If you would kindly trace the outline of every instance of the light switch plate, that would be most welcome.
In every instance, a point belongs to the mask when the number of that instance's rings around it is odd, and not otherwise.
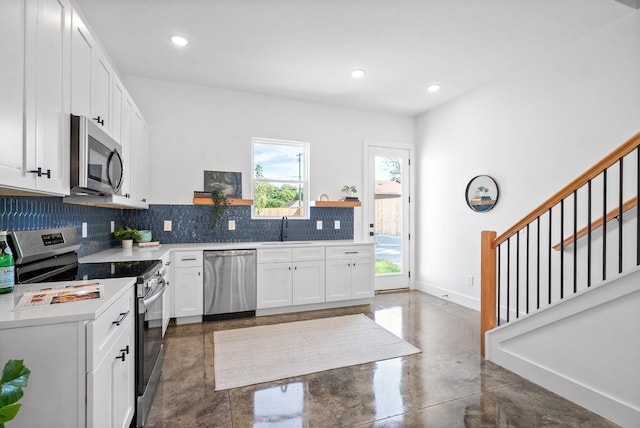
[[[236,230],[236,225],[235,220],[228,220],[228,230],[232,231]]]
[[[334,229],[340,229],[340,220],[334,220]]]
[[[172,231],[172,221],[170,220],[165,220],[164,223],[164,231]]]
[[[86,238],[87,236],[87,224],[86,222],[82,222],[82,238]]]
[[[323,224],[321,220],[317,220],[316,223],[316,228],[317,230],[321,230],[323,228]]]

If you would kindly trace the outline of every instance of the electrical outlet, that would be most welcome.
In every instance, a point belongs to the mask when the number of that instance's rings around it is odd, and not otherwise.
[[[86,222],[82,222],[82,238],[86,238],[88,234],[87,231],[87,224]]]
[[[164,223],[164,231],[166,231],[168,232],[172,231],[172,221],[170,220],[165,220]]]
[[[317,220],[316,223],[316,228],[317,230],[321,230],[323,228],[323,224],[321,220]]]
[[[236,225],[235,220],[228,220],[228,230],[232,231],[236,230]]]
[[[473,287],[474,283],[474,276],[472,275],[467,275],[467,285],[471,287]]]
[[[115,221],[110,221],[110,229],[111,233],[114,233],[115,231]]]
[[[334,229],[340,229],[340,220],[334,220]]]

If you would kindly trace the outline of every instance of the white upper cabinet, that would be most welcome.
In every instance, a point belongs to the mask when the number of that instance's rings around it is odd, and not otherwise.
[[[114,74],[111,66],[106,59],[98,45],[89,32],[76,11],[73,12],[71,54],[71,112],[76,115],[82,115],[91,119],[113,137],[116,141],[120,141],[120,136],[116,132],[112,133],[112,93],[119,93],[111,88],[114,83]],[[118,80],[120,100],[121,104],[123,87]]]
[[[111,67],[98,48],[92,50],[92,81],[92,109],[91,118],[108,133],[111,134],[111,119],[110,115],[111,109],[111,95],[113,72]]]
[[[0,101],[2,136],[0,140],[0,185],[13,190],[54,195],[69,195],[69,154],[70,52],[71,6],[66,0],[3,0],[0,18],[0,34],[7,43],[3,44],[3,64],[0,68],[0,83],[2,90]]]
[[[70,114],[85,116],[93,120],[123,146],[123,157],[128,178],[123,196],[79,199],[74,196],[64,200],[68,202],[139,208],[148,208],[148,128],[144,119],[129,96],[104,53],[68,0],[2,0],[0,18],[0,36],[4,42],[1,49],[3,60],[0,72],[0,187],[5,189],[4,193],[22,194],[27,193],[66,196],[70,194]]]
[[[69,106],[69,67],[70,7],[66,1],[46,0],[5,0],[2,4],[2,12],[0,16],[0,34],[5,41],[2,54],[5,60],[0,68],[0,83],[3,92],[0,98],[1,127],[0,150],[0,185],[14,190],[59,195],[69,194],[69,118],[67,113]]]
[[[2,88],[0,99],[0,136],[0,182],[4,186],[22,188],[35,187],[35,179],[33,175],[24,173],[25,167],[24,160],[25,148],[23,143],[24,107],[24,56],[25,2],[21,0],[3,0],[0,16],[0,37],[4,41],[2,51],[3,63],[0,69],[0,84]]]
[[[75,10],[72,19],[71,54],[71,113],[80,116],[91,117],[92,67],[92,51],[96,44]]]

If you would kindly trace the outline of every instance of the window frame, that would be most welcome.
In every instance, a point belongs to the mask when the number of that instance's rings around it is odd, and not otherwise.
[[[287,217],[290,220],[306,220],[310,219],[310,155],[310,146],[309,142],[258,137],[252,137],[251,164],[251,181],[252,197],[255,203],[256,187],[256,183],[272,183],[297,185],[302,184],[302,197],[301,202],[304,215]],[[255,177],[255,148],[256,144],[264,144],[278,146],[286,146],[299,147],[303,153],[303,173],[300,180],[291,180],[275,179],[267,177],[263,179],[259,179]],[[251,210],[251,220],[267,220],[280,219],[284,216],[278,216],[256,215],[256,205],[252,203]]]

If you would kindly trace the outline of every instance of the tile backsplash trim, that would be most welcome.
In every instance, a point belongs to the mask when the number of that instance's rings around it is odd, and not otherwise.
[[[106,208],[62,203],[62,198],[52,197],[14,197],[0,196],[0,230],[26,230],[65,227],[76,227],[80,237],[83,222],[87,223],[87,238],[81,238],[80,257],[121,245],[110,233],[110,222],[114,220],[116,229],[122,226],[130,226],[139,229],[148,229],[152,231],[152,239],[168,244],[177,243],[235,242],[272,241],[280,240],[282,220],[251,220],[251,206],[231,206],[213,230],[211,226],[211,207],[198,205],[150,205],[148,210],[126,210],[115,208]],[[353,238],[354,219],[353,208],[311,207],[310,220],[288,220],[288,240],[294,241],[307,240],[336,240]],[[163,229],[165,220],[172,220],[172,231],[166,233]],[[236,230],[228,230],[228,220],[235,220]],[[323,230],[317,230],[315,224],[319,220],[323,222]],[[333,229],[335,219],[340,221],[340,229]]]

